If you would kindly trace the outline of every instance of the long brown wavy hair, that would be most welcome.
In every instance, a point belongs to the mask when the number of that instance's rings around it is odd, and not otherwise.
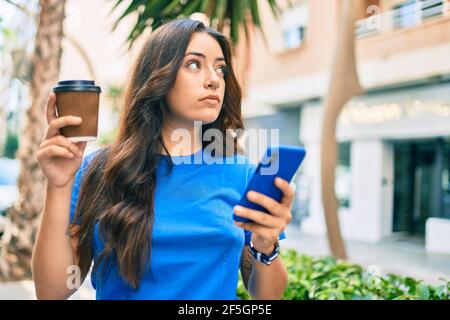
[[[104,248],[94,260],[94,269],[102,265],[102,272],[106,271],[114,260],[117,265],[119,275],[136,290],[151,258],[151,241],[154,213],[154,193],[157,181],[156,170],[159,155],[163,149],[170,154],[164,144],[162,134],[164,115],[168,109],[165,98],[170,89],[174,86],[177,73],[181,65],[190,39],[194,32],[204,32],[215,38],[220,45],[228,68],[225,77],[225,94],[221,111],[217,119],[213,123],[202,125],[202,133],[211,128],[219,130],[225,137],[229,137],[228,129],[243,129],[241,110],[241,89],[233,70],[232,57],[233,46],[224,35],[206,26],[202,22],[189,19],[177,19],[165,23],[152,32],[137,59],[132,69],[124,98],[117,136],[111,144],[103,148],[93,157],[84,174],[76,207],[74,220],[80,223],[78,229],[73,225],[69,226],[70,236],[79,239],[76,253],[83,278],[88,274],[93,257],[92,244],[95,223],[98,223],[100,240],[104,243]],[[233,153],[238,152],[237,136],[232,136]],[[174,166],[169,156],[171,170]],[[203,140],[203,148],[207,147]]]

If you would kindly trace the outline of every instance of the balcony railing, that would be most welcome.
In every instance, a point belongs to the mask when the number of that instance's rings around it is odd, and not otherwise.
[[[377,14],[376,11],[378,8],[373,6],[374,14],[367,18],[356,22],[356,37],[361,38],[366,37],[399,29],[421,25],[423,22],[436,17],[450,16],[450,2],[447,0],[425,0],[421,1],[411,0],[401,4],[395,9]]]

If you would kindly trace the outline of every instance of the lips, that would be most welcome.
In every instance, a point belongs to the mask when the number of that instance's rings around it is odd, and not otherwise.
[[[220,103],[220,100],[218,96],[216,95],[211,95],[207,96],[201,99],[200,101],[203,101],[214,102],[214,100],[219,103]]]

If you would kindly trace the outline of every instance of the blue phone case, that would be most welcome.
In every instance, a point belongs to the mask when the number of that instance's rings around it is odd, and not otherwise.
[[[252,202],[247,199],[247,192],[251,190],[264,194],[272,198],[278,202],[280,202],[283,195],[282,191],[274,184],[275,177],[279,177],[291,183],[290,182],[305,157],[306,153],[304,148],[293,146],[282,145],[274,147],[269,146],[263,158],[259,164],[252,178],[247,186],[246,190],[238,204],[244,207],[269,213],[264,207]],[[244,222],[252,222],[252,220],[234,215],[233,215],[234,220]]]

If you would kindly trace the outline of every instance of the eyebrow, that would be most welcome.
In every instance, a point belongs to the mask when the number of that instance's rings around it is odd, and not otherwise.
[[[206,57],[203,53],[197,52],[189,52],[185,54],[185,57],[189,55],[193,55],[202,57],[206,59]],[[218,57],[214,60],[217,61],[225,61],[225,58],[223,57]]]

